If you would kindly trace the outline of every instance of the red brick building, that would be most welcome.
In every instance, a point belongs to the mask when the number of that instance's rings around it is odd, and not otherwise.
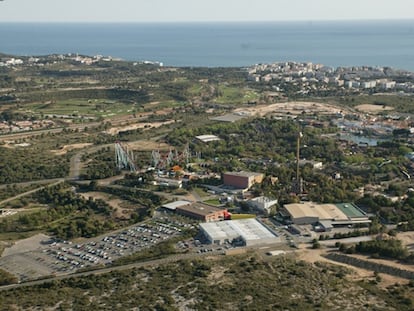
[[[260,183],[263,181],[264,175],[260,173],[250,172],[241,171],[239,172],[227,172],[223,174],[223,182],[225,186],[230,186],[241,189],[249,189],[252,185],[256,183]]]
[[[175,210],[178,214],[192,218],[207,222],[218,221],[224,220],[228,213],[226,209],[221,209],[205,204],[196,202],[198,203],[189,204],[189,205],[178,206]]]

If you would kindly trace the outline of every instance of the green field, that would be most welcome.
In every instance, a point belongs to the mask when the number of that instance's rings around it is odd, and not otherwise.
[[[202,202],[204,203],[215,206],[220,206],[222,205],[218,199],[210,199]]]
[[[249,89],[243,88],[233,87],[220,85],[218,88],[218,96],[215,102],[223,104],[236,104],[247,103],[250,101],[255,101],[259,99],[259,95],[254,91]]]
[[[65,100],[61,100],[43,103],[35,102],[37,103],[27,104],[20,108],[19,112],[26,114],[31,114],[39,116],[44,115],[62,117],[62,116],[73,117],[107,117],[134,113],[140,107],[135,104],[127,104],[115,101],[102,99],[89,100],[85,99],[69,99]]]

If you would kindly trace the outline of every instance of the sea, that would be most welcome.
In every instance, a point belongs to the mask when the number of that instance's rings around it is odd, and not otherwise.
[[[130,61],[153,61],[162,62],[165,66],[210,67],[242,67],[262,63],[284,62],[289,61],[318,63],[333,67],[346,66],[377,66],[414,71],[414,20],[390,20],[374,21],[363,21],[244,22],[198,23],[8,23],[0,22],[0,53],[24,56],[33,56],[74,53],[91,56],[98,55],[110,56]]]

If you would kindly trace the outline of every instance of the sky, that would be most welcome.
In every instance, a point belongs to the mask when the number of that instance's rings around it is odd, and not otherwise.
[[[0,22],[187,22],[198,21],[206,22],[229,21],[299,21],[389,19],[414,19],[414,0],[408,0],[303,0],[167,0],[70,0],[66,1],[58,0],[2,0],[0,4]]]

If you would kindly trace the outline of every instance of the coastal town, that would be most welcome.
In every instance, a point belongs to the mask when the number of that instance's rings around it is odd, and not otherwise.
[[[356,92],[367,93],[392,92],[397,92],[401,94],[414,92],[414,73],[404,70],[400,70],[387,67],[355,66],[357,67],[341,67],[335,68],[321,64],[288,62],[278,62],[270,64],[260,64],[248,67],[249,79],[250,81],[274,84],[284,83],[287,85],[293,85],[299,88],[298,93],[303,94],[308,94],[317,91],[341,91],[350,90]],[[275,87],[275,91],[280,91],[281,88]]]
[[[396,279],[407,284],[414,273],[410,264],[402,264],[396,270],[393,259],[411,263],[411,244],[407,236],[414,226],[412,215],[414,167],[414,110],[411,105],[414,74],[407,71],[376,67],[331,68],[327,66],[292,62],[256,65],[242,68],[182,68],[165,66],[157,62],[128,62],[108,57],[70,54],[29,57],[1,56],[3,76],[0,92],[0,147],[2,151],[0,202],[0,269],[8,275],[11,288],[23,286],[29,282],[44,282],[75,277],[115,268],[121,270],[127,266],[152,268],[163,262],[178,264],[184,260],[201,262],[206,259],[253,258],[266,262],[278,262],[279,258],[295,258],[313,266],[315,261],[327,261],[334,265],[345,260],[369,267],[365,273],[382,270],[384,282]],[[375,243],[376,251],[392,246],[398,254],[383,261],[370,257],[365,248]]]
[[[74,0],[70,2],[0,0],[0,311],[356,311],[414,311],[414,2],[403,0],[385,1],[255,1],[88,1]]]

